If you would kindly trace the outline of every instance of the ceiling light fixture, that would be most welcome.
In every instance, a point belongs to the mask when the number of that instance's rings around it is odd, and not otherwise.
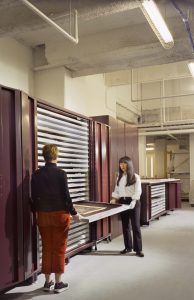
[[[169,49],[173,47],[174,45],[174,41],[172,36],[160,12],[157,6],[153,0],[137,0],[143,13],[151,27],[154,32],[165,49]]]
[[[146,151],[154,151],[156,149],[153,147],[146,147]]]
[[[190,71],[193,78],[194,78],[194,62],[189,62],[188,65]]]

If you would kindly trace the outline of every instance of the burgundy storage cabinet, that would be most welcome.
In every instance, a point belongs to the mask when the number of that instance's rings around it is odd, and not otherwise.
[[[138,144],[138,130],[136,127],[132,127],[131,125],[120,120],[118,120],[112,117],[107,115],[102,116],[98,116],[92,117],[92,119],[105,124],[110,127],[110,147],[109,145],[110,151],[110,198],[115,186],[116,180],[118,173],[118,162],[120,157],[125,156],[129,156],[133,161],[136,174],[139,172],[139,167]],[[112,239],[122,234],[122,226],[120,216],[118,214],[111,217],[111,233]]]
[[[26,95],[19,91],[0,86],[0,122],[1,126],[0,135],[0,209],[1,216],[0,221],[0,239],[1,243],[0,252],[0,291],[4,289],[9,288],[29,278],[36,276],[37,266],[36,231],[36,227],[34,224],[33,216],[30,211],[29,185],[32,166],[32,150],[34,137],[32,135],[34,123],[33,114],[34,109],[33,104]]]
[[[165,215],[168,210],[173,210],[181,207],[180,186],[180,181],[171,179],[162,179],[143,179],[142,182],[141,208],[141,225],[148,225],[151,220],[159,218],[161,215]]]
[[[64,169],[67,173],[69,190],[73,201],[81,210],[85,209],[77,204],[89,206],[92,200],[91,206],[103,206],[103,213],[92,215],[88,223],[76,223],[72,221],[69,232],[66,257],[70,257],[83,250],[94,246],[99,241],[110,236],[110,216],[118,213],[125,209],[122,205],[113,205],[109,204],[111,189],[111,182],[115,176],[111,176],[110,151],[110,127],[99,122],[95,122],[91,119],[53,105],[41,100],[36,100],[20,91],[0,86],[0,93],[0,209],[0,238],[1,244],[0,251],[0,292],[26,280],[32,281],[36,278],[41,266],[41,255],[42,249],[41,240],[36,225],[35,214],[31,213],[30,198],[30,182],[32,171],[45,164],[41,154],[43,145],[49,143],[55,143],[59,148],[59,155],[58,166]]]

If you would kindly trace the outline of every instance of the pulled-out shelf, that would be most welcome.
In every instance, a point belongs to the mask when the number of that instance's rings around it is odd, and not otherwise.
[[[89,223],[91,223],[111,216],[119,213],[128,209],[129,209],[128,205],[120,204],[114,204],[98,202],[94,202],[90,201],[91,202],[86,202],[82,201],[84,202],[79,202],[75,204],[74,205],[74,206],[79,213],[86,219],[87,219]]]

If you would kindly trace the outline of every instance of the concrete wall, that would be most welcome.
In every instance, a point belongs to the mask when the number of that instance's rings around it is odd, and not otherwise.
[[[42,99],[61,107],[65,107],[64,99],[65,95],[65,68],[63,67],[57,67],[59,68],[55,68],[39,71],[34,73],[35,91],[34,96],[40,99]]]
[[[22,90],[31,95],[35,94],[34,93],[34,75],[32,70],[33,64],[33,60],[32,51],[30,48],[26,47],[14,40],[10,38],[0,38],[0,84],[10,87]]]
[[[65,77],[65,108],[88,116],[105,115],[109,115],[116,118],[116,101],[114,95],[112,97],[107,95],[107,90],[104,82],[104,78],[103,74],[100,74],[75,78],[72,78],[69,72],[66,70]]]

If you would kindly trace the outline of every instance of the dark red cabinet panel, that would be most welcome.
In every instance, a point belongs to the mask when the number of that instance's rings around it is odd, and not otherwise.
[[[23,208],[23,224],[24,250],[24,273],[25,279],[29,278],[32,274],[37,268],[37,254],[36,231],[36,226],[33,214],[31,213],[30,200],[30,181],[31,175],[35,165],[33,149],[34,149],[34,116],[35,118],[34,109],[34,100],[29,97],[26,94],[22,93],[22,116],[21,120],[22,124],[22,178]]]
[[[29,99],[27,95],[23,94],[19,91],[1,87],[0,90],[0,164],[0,211],[1,215],[0,222],[0,239],[1,243],[0,252],[0,290],[10,287],[32,276],[37,268],[36,242],[34,242],[36,238],[35,225],[33,221],[33,216],[30,207],[30,178],[32,170],[32,165],[33,133],[34,113],[33,108],[34,102]]]
[[[23,280],[23,247],[22,249],[23,236],[21,216],[22,210],[22,190],[21,159],[21,131],[20,122],[21,118],[20,103],[20,93],[11,89],[0,87],[0,215],[1,213],[0,222],[0,239],[1,243],[0,252],[0,290],[3,288],[8,287],[19,281]]]
[[[132,158],[134,164],[135,172],[138,173],[139,171],[139,167],[138,144],[138,129],[125,122],[119,120],[107,115],[102,116],[96,116],[92,118],[99,122],[101,122],[110,126],[110,173],[110,196],[114,189],[118,172],[118,164],[119,158],[126,155]],[[120,216],[119,214],[111,217],[111,234],[112,238],[119,236],[122,232],[122,228]]]
[[[94,193],[94,201],[103,202],[108,203],[110,198],[110,153],[109,144],[110,146],[109,137],[109,126],[98,122],[94,122],[94,128],[93,126],[94,132],[93,134],[94,138],[94,163],[95,175],[93,179]],[[97,221],[96,228],[96,240],[100,240],[106,238],[110,235],[110,231],[109,218],[104,218],[104,219]]]
[[[180,181],[169,181],[165,179],[164,178],[164,182],[158,181],[158,183],[152,183],[148,181],[147,183],[142,183],[141,207],[141,224],[144,225],[142,224],[148,225],[150,221],[156,218],[159,218],[159,216],[166,214],[168,210],[173,210],[177,208],[181,208],[181,189],[180,185],[181,185]],[[164,191],[165,193],[162,197],[162,190],[159,190],[160,196],[156,196],[156,190],[153,190],[153,187],[162,186],[160,185],[164,185]],[[158,213],[153,214],[156,209]],[[164,202],[164,206],[163,208],[163,204]],[[164,200],[163,198],[164,195]]]

